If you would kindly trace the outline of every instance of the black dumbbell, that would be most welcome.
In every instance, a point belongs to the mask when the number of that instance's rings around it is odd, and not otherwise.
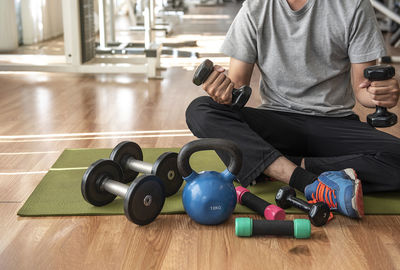
[[[158,176],[163,182],[165,189],[165,195],[168,197],[176,193],[181,187],[183,180],[182,176],[181,176],[177,167],[177,158],[178,154],[173,152],[168,152],[164,153],[156,160],[154,164],[148,163],[143,161],[143,153],[139,145],[130,141],[125,141],[118,144],[112,151],[109,158],[120,165],[123,171],[123,178],[125,183],[131,181],[136,178],[139,173],[150,174]]]
[[[397,115],[388,111],[386,107],[376,106],[376,112],[367,116],[367,121],[371,126],[376,127],[389,127],[395,125],[397,122]],[[370,81],[375,81],[388,80],[392,78],[395,74],[395,68],[389,65],[376,65],[368,67],[364,71],[364,77]]]
[[[311,225],[309,220],[305,219],[285,220],[254,220],[250,218],[245,217],[243,218],[235,218],[235,235],[243,237],[249,237],[255,235],[281,235],[292,236],[296,238],[310,238],[311,232]]]
[[[275,200],[278,206],[284,209],[286,209],[293,206],[302,210],[308,213],[309,218],[312,224],[316,226],[321,226],[327,223],[330,215],[330,209],[327,204],[322,202],[318,202],[314,204],[310,204],[307,202],[296,197],[296,193],[294,189],[288,186],[284,186],[279,189],[276,195]]]
[[[110,203],[118,196],[124,198],[124,211],[127,218],[134,223],[140,225],[145,225],[150,223],[158,216],[162,209],[165,201],[164,188],[162,181],[157,176],[151,175],[144,175],[134,180],[130,186],[123,183],[122,180],[123,173],[119,165],[111,160],[102,159],[93,163],[84,173],[81,185],[81,191],[83,196],[86,201],[95,206],[102,206]]]
[[[239,110],[245,106],[251,95],[252,89],[248,86],[242,86],[241,88],[232,90],[232,103],[231,105],[233,109],[238,110]],[[203,63],[199,65],[194,74],[193,81],[194,84],[198,86],[204,83],[212,72],[214,68],[214,65],[212,61],[208,59],[206,59]]]
[[[238,186],[234,189],[236,190],[237,200],[240,204],[244,205],[253,210],[268,220],[284,220],[286,215],[284,210],[277,206],[272,204],[253,194],[247,189],[241,186]]]

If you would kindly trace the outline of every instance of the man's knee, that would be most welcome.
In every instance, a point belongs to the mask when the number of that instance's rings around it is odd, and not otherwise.
[[[221,114],[225,106],[217,103],[213,101],[211,97],[207,96],[202,96],[195,99],[191,102],[186,110],[186,122],[189,128],[193,133],[197,137],[211,136],[210,132],[218,127],[221,123],[218,122],[222,119],[217,115]]]
[[[208,96],[202,96],[193,100],[189,105],[186,110],[186,120],[190,120],[189,121],[198,117],[198,115],[208,110],[207,108],[211,105],[210,104],[213,100]]]
[[[210,104],[215,101],[213,101],[209,96],[202,96],[195,99],[191,102],[186,110],[186,122],[189,128],[193,133],[194,135],[199,137],[202,130],[206,129],[207,128],[203,126],[207,123],[206,117],[207,119],[207,113],[208,115],[211,110],[211,108]]]

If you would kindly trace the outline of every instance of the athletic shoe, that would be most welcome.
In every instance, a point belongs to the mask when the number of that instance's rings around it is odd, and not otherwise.
[[[305,195],[308,200],[319,202],[319,201],[327,203],[331,210],[336,211],[346,216],[353,218],[361,218],[364,214],[363,197],[361,181],[357,177],[356,172],[352,169],[347,169],[340,171],[330,171],[322,173],[318,178],[318,179],[311,184],[307,185],[305,189]]]

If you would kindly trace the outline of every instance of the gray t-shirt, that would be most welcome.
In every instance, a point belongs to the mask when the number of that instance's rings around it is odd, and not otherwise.
[[[261,108],[272,110],[324,116],[344,116],[352,114],[352,109],[355,103],[350,74],[351,63],[359,63],[371,61],[386,55],[385,46],[382,35],[378,27],[374,11],[369,0],[309,0],[302,9],[296,11],[292,10],[286,0],[246,0],[230,27],[221,49],[226,55],[248,63],[256,63],[261,71],[260,93],[262,100]]]

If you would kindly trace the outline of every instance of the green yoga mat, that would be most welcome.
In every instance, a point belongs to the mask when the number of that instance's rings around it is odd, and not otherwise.
[[[112,149],[66,149],[61,155],[30,196],[17,214],[23,216],[58,216],[81,215],[119,215],[123,214],[123,200],[119,197],[108,205],[101,207],[95,207],[85,201],[82,196],[80,188],[82,177],[86,169],[90,164],[99,159],[108,157]],[[400,214],[400,192],[392,192],[390,193],[382,193],[364,196],[365,214]],[[214,151],[202,151],[194,154],[191,158],[190,162],[193,169],[199,172],[205,170],[222,171],[226,168]],[[277,191],[283,184],[279,182],[265,182],[249,188],[251,192],[270,202],[274,202],[274,198]],[[169,214],[184,213],[181,197],[183,186],[178,193],[166,199],[162,212],[164,214]],[[164,152],[168,151],[179,152],[178,148],[151,148],[147,149],[143,149],[144,161],[152,163]],[[234,212],[248,214],[255,212],[243,206],[238,204]],[[287,214],[303,213],[297,209],[291,208],[286,210]],[[305,199],[300,193],[298,197]]]

